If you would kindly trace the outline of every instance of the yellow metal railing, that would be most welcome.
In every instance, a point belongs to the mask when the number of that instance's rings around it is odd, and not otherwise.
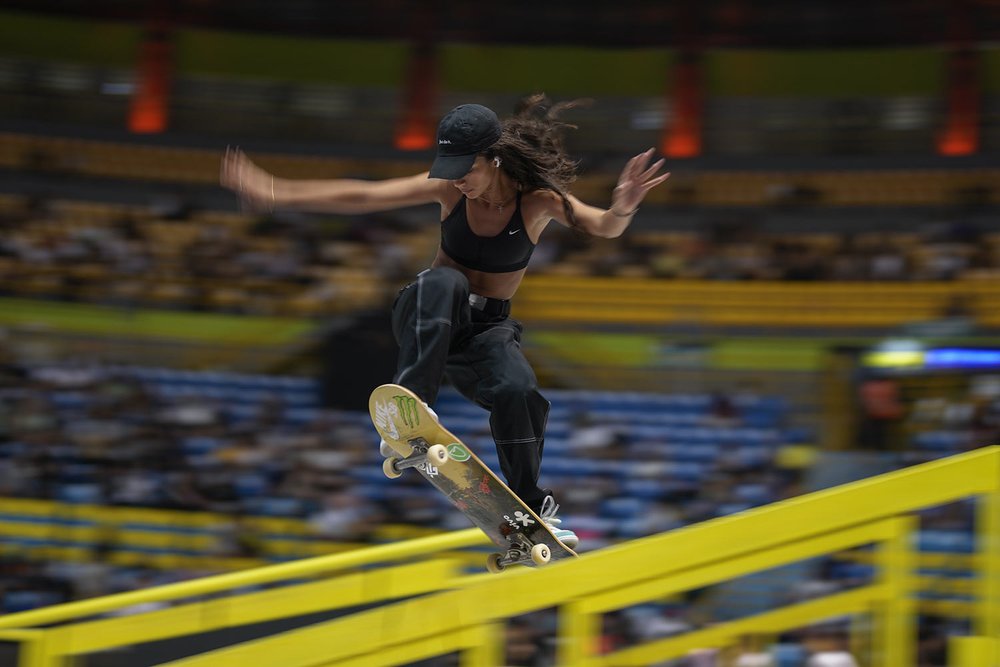
[[[693,647],[725,647],[742,633],[776,633],[842,614],[867,614],[875,621],[868,664],[877,667],[909,667],[914,664],[915,630],[915,571],[912,547],[917,511],[972,496],[980,499],[980,531],[976,562],[980,589],[974,617],[975,637],[956,641],[955,665],[985,667],[991,664],[980,660],[996,647],[993,641],[1000,615],[997,507],[1000,494],[1000,448],[992,447],[808,495],[594,553],[537,570],[524,570],[472,581],[461,590],[450,590],[171,663],[175,667],[277,664],[289,667],[312,665],[397,665],[451,652],[461,651],[465,667],[495,665],[502,654],[502,621],[506,618],[553,607],[559,610],[558,664],[578,666],[605,665],[643,665],[678,657]],[[862,544],[875,544],[878,576],[871,584],[755,616],[602,655],[597,650],[601,614],[793,561],[835,552]]]
[[[234,516],[217,513],[180,511],[146,508],[112,507],[0,496],[0,552],[39,560],[88,562],[99,558],[113,565],[223,572],[266,566],[276,557],[283,560],[333,554],[359,549],[366,545],[320,539],[306,520],[292,518],[253,516],[239,518],[238,526],[253,534],[258,547],[254,557],[225,556],[222,546],[226,538],[237,526]],[[440,532],[420,530],[410,526],[385,525],[377,528],[374,534],[377,542],[398,541]]]
[[[431,561],[390,569],[352,572],[337,578],[197,602],[127,617],[92,619],[95,615],[144,602],[175,600],[315,574],[482,542],[477,530],[373,548],[366,554],[343,554],[0,617],[0,638],[22,644],[20,667],[53,667],[73,656],[99,650],[294,615],[339,605],[386,602],[371,610],[176,661],[174,667],[218,666],[254,664],[288,667],[324,665],[393,665],[458,651],[465,666],[491,666],[503,663],[504,619],[552,607],[559,611],[558,665],[642,665],[682,656],[692,648],[727,647],[743,634],[773,634],[839,615],[863,616],[872,620],[864,664],[874,667],[909,667],[914,664],[917,575],[913,548],[917,511],[971,497],[978,499],[978,537],[972,562],[977,580],[972,636],[953,638],[952,667],[994,667],[1000,632],[1000,447],[989,447],[602,550],[540,569],[518,569],[499,576],[460,577],[454,563]],[[862,545],[874,545],[875,580],[856,588],[745,618],[602,654],[597,644],[603,614],[797,561],[840,552]],[[422,594],[399,603],[390,601]]]
[[[371,604],[417,595],[456,585],[464,579],[459,561],[451,558],[418,558],[487,543],[487,539],[477,528],[255,569],[7,615],[0,618],[0,641],[20,643],[19,667],[52,667],[68,665],[73,656],[119,647],[317,612]],[[109,617],[101,616],[145,604],[185,601],[156,611]],[[355,572],[351,569],[382,563],[391,563],[405,559],[416,559],[414,563]],[[222,597],[214,596],[272,584],[285,585]],[[293,583],[305,578],[327,576],[333,572],[341,575],[306,583]],[[211,598],[188,601],[206,596]]]

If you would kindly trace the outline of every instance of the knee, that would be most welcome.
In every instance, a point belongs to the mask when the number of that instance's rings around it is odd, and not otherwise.
[[[530,405],[548,404],[539,392],[534,378],[524,377],[511,377],[505,379],[494,388],[495,402],[507,404],[514,403],[526,403]]]
[[[491,414],[491,425],[495,425],[495,419],[508,424],[504,428],[514,428],[513,423],[530,424],[536,435],[540,435],[546,425],[550,404],[542,395],[534,382],[522,381],[501,382],[495,389],[492,403],[489,407]]]

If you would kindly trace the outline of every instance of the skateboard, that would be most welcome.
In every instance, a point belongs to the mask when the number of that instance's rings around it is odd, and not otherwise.
[[[400,385],[384,384],[372,391],[369,402],[370,415],[375,428],[397,455],[385,458],[382,471],[390,478],[398,478],[405,469],[414,468],[442,493],[503,551],[490,554],[486,564],[488,571],[497,573],[514,564],[541,566],[551,561],[577,557],[576,553],[561,543],[538,515],[527,506],[458,438],[443,427],[414,393]]]

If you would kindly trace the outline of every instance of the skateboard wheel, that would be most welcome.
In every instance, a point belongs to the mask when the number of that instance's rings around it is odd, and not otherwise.
[[[428,448],[427,453],[427,461],[437,465],[441,465],[447,462],[450,458],[446,448],[442,445],[436,444]]]
[[[501,573],[505,568],[501,560],[501,554],[497,553],[493,553],[488,556],[486,564],[487,571],[493,574]]]
[[[387,478],[391,479],[395,479],[401,476],[401,471],[397,469],[396,464],[399,460],[395,457],[389,457],[384,460],[382,468]]]
[[[543,565],[549,562],[551,557],[551,551],[547,545],[543,544],[535,544],[531,550],[531,560],[537,565]]]

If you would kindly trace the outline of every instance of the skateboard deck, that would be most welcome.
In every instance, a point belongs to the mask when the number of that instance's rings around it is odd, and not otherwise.
[[[371,394],[369,402],[370,415],[375,428],[397,455],[386,459],[383,469],[388,477],[398,477],[406,468],[414,468],[442,493],[498,546],[503,552],[491,554],[487,562],[487,569],[496,573],[511,564],[542,565],[550,561],[576,557],[575,553],[556,538],[549,527],[528,507],[458,438],[442,426],[413,392],[399,385],[386,384],[378,387]]]

